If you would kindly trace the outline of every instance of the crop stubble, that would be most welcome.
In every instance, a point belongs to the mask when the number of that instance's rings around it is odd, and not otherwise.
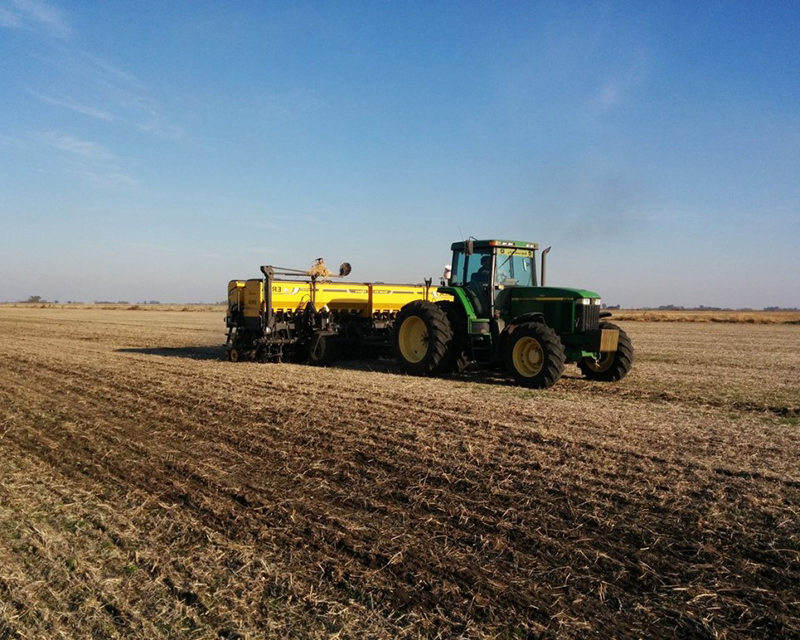
[[[220,360],[221,317],[217,313],[0,308],[0,637],[179,637],[342,636],[705,637],[790,637],[800,635],[800,475],[797,471],[800,326],[630,323],[638,359],[633,373],[617,386],[585,382],[573,368],[555,388],[540,393],[522,390],[491,376],[433,380],[396,376],[386,362],[321,369],[293,365],[231,364]]]

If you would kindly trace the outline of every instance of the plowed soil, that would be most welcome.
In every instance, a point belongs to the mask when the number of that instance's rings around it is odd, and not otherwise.
[[[552,390],[524,391],[493,375],[427,380],[397,375],[389,362],[351,362],[325,369],[296,365],[231,364],[222,360],[223,322],[219,312],[0,308],[0,638],[258,638],[263,637],[800,638],[800,325],[621,323],[634,340],[638,360],[630,377],[614,385],[583,381],[574,366]]]

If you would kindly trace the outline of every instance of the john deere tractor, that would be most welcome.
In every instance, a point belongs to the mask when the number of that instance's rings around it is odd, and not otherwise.
[[[602,381],[619,381],[631,370],[634,355],[631,341],[623,330],[604,319],[612,314],[601,311],[600,295],[586,290],[545,286],[547,248],[541,254],[541,278],[537,279],[536,258],[538,243],[498,240],[469,240],[452,244],[452,268],[439,293],[452,295],[452,300],[415,300],[405,305],[397,315],[393,329],[394,349],[397,360],[406,373],[429,376],[458,372],[470,365],[489,367],[504,366],[518,384],[531,388],[546,388],[555,384],[562,375],[566,363],[576,363],[586,379]]]

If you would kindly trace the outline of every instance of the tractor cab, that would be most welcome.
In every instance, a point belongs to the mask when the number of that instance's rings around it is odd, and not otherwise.
[[[449,287],[459,287],[469,298],[477,317],[488,319],[495,317],[496,312],[503,316],[507,314],[511,287],[537,287],[537,278],[535,252],[539,248],[539,244],[499,240],[469,240],[464,242],[459,242],[452,245],[453,256],[451,273],[448,283]]]

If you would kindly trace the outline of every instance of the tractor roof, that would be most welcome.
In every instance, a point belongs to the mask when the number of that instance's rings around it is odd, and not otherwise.
[[[500,247],[506,247],[522,249],[539,249],[539,244],[534,242],[515,241],[503,240],[477,240],[473,240],[473,246],[475,250],[482,249]],[[452,243],[451,250],[456,251],[463,251],[465,242],[460,242]]]

